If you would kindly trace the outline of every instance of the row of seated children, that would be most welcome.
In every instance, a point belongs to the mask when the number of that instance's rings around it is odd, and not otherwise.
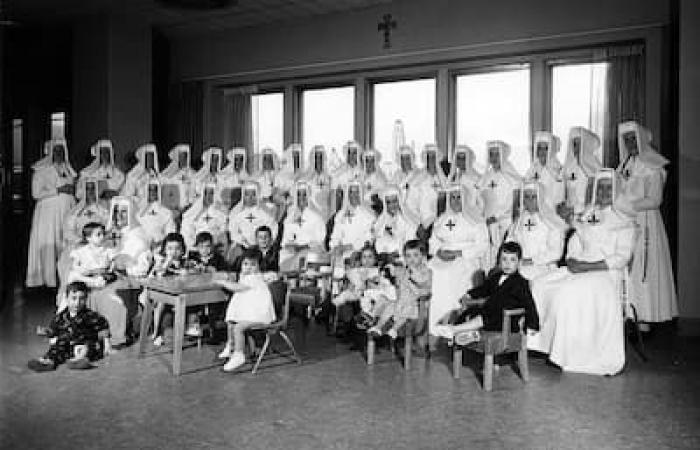
[[[425,350],[425,332],[420,323],[428,320],[432,274],[427,262],[427,250],[421,241],[413,240],[405,243],[403,250],[404,266],[391,263],[380,269],[377,263],[377,255],[372,246],[366,246],[362,251],[359,267],[347,270],[348,282],[340,293],[332,299],[334,304],[340,311],[354,303],[362,311],[355,324],[362,328],[368,328],[367,332],[375,337],[384,334],[395,340],[401,327],[409,320],[418,320],[419,326],[413,331],[419,334],[419,354]],[[480,330],[491,331],[501,331],[504,309],[524,308],[525,312],[525,327],[531,334],[539,329],[539,319],[528,281],[518,272],[523,253],[520,245],[514,242],[505,242],[499,252],[498,265],[491,270],[485,282],[464,294],[461,307],[442,318],[434,331],[435,336],[450,340],[457,339],[460,344],[465,345],[480,338]],[[487,298],[481,306],[471,306],[469,300]],[[513,331],[517,331],[518,322],[512,322]]]

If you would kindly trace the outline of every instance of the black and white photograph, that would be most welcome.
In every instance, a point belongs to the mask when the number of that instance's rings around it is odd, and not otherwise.
[[[700,61],[700,1],[687,0],[0,0],[0,449],[700,449]]]

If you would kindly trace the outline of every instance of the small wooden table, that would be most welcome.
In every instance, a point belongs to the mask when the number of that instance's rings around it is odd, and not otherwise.
[[[172,305],[174,309],[173,342],[173,362],[172,371],[175,376],[179,376],[181,372],[181,361],[185,327],[187,307],[228,301],[230,296],[219,285],[214,283],[211,273],[176,277],[143,279],[138,282],[144,289],[146,293],[146,302],[141,322],[139,352],[139,358],[144,355],[148,330],[153,318],[153,303],[160,303]]]

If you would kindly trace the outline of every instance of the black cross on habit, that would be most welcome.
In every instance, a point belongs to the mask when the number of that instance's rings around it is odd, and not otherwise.
[[[530,218],[528,218],[527,222],[522,226],[526,227],[528,232],[530,232],[532,228],[533,227],[537,225],[536,223],[532,222]]]
[[[322,189],[324,189],[326,185],[325,180],[321,177],[320,177],[317,183],[317,186]]]
[[[346,214],[347,220],[348,218],[348,223],[352,223],[352,218],[354,215],[353,211],[348,209],[347,213]]]
[[[572,181],[575,181],[577,178],[575,172],[572,172],[570,175],[569,179]]]
[[[207,213],[204,217],[204,221],[208,224],[213,218]]]
[[[382,20],[378,25],[378,31],[383,32],[384,43],[382,47],[386,49],[391,47],[391,41],[390,39],[392,30],[397,28],[397,22],[393,18],[391,14],[384,14]]]
[[[490,184],[487,186],[490,187],[492,189],[493,189],[499,185],[493,180],[492,180]]]
[[[533,177],[535,180],[539,180],[540,177],[539,172],[536,171]]]
[[[451,220],[453,219],[449,219],[445,226],[452,232],[453,228],[457,225]]]
[[[257,218],[251,214],[253,213],[250,213],[249,215],[244,218],[247,219],[251,224],[253,220]]]
[[[301,227],[305,221],[304,221],[302,216],[300,214],[295,221],[295,223],[300,227]]]
[[[600,223],[600,221],[595,214],[594,212],[588,220],[588,223],[592,225],[596,225],[596,224]]]

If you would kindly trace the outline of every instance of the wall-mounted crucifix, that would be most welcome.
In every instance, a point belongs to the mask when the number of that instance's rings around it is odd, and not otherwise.
[[[383,32],[383,36],[384,40],[383,48],[387,49],[391,47],[391,31],[397,28],[397,22],[393,18],[391,14],[384,14],[382,20],[378,25],[378,31]]]

